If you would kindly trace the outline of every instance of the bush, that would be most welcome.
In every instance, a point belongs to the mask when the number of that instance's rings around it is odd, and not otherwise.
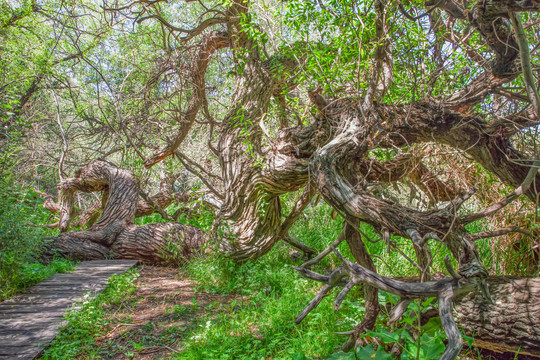
[[[66,271],[72,268],[72,263],[65,260],[56,260],[46,267],[38,263],[44,244],[44,237],[52,232],[51,230],[33,225],[46,223],[48,213],[41,205],[43,200],[39,196],[32,188],[22,188],[14,183],[8,173],[5,170],[0,181],[0,223],[0,301],[9,297],[28,286],[32,285],[57,272]]]

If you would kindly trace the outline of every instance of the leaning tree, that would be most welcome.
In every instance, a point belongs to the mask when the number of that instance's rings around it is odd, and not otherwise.
[[[79,259],[125,257],[152,263],[184,260],[211,237],[222,252],[238,262],[262,257],[281,239],[306,252],[313,251],[289,236],[289,230],[315,196],[323,198],[345,221],[339,238],[328,240],[329,247],[296,269],[300,275],[325,284],[295,321],[300,323],[336,285],[343,288],[334,301],[337,309],[352,288],[362,283],[367,313],[343,347],[348,350],[359,344],[363,332],[373,328],[379,312],[377,292],[381,289],[401,296],[392,318],[398,318],[413,298],[438,296],[440,318],[450,341],[443,359],[455,358],[461,349],[461,338],[452,314],[453,300],[468,293],[479,294],[487,305],[493,301],[487,281],[488,275],[474,241],[515,232],[535,236],[517,224],[472,234],[466,225],[494,216],[522,195],[537,205],[540,187],[535,148],[540,108],[536,77],[539,2],[506,0],[401,2],[293,1],[280,5],[236,0],[215,4],[204,1],[167,2],[145,0],[125,3],[111,2],[100,8],[71,4],[69,20],[59,11],[54,21],[69,34],[80,34],[62,40],[66,49],[78,50],[53,64],[89,74],[87,87],[95,89],[83,96],[80,87],[58,75],[49,100],[71,104],[80,124],[71,141],[62,128],[63,152],[56,160],[60,179],[57,202],[49,198],[45,206],[59,214],[60,235],[52,238],[51,250]],[[175,199],[194,197],[173,188],[177,176],[162,176],[160,193],[150,196],[143,190],[133,172],[107,161],[128,148],[147,169],[174,158],[203,182],[205,195],[197,195],[214,209],[215,221],[210,234],[178,223],[163,210]],[[515,190],[483,208],[468,206],[479,189],[458,183],[451,172],[436,174],[434,160],[427,155],[429,147],[446,148]],[[363,241],[384,241],[392,251],[400,251],[393,238],[408,239],[414,247],[420,283],[408,283],[380,276]],[[509,345],[526,345],[531,353],[540,353],[539,307],[528,296],[520,332],[510,334]],[[103,144],[95,158],[69,179],[62,173],[69,146],[80,135]],[[74,212],[76,193],[101,193],[88,208],[83,221],[89,223],[86,231],[68,231]],[[433,245],[445,246],[455,258],[445,260],[450,277],[432,280]],[[389,197],[383,189],[400,182],[429,202],[415,207],[401,196]],[[343,263],[329,274],[319,274],[310,268],[332,252]],[[490,287],[494,298],[525,286],[531,294],[538,291],[537,281]],[[156,211],[171,222],[135,226],[134,218]],[[294,192],[300,195],[289,213],[284,214],[279,197]],[[336,246],[346,241],[354,257],[354,262],[342,257]],[[380,239],[370,239],[358,229],[363,222],[380,234]],[[124,56],[124,63],[111,56],[104,67],[98,59],[111,53]],[[470,312],[463,301],[460,310],[468,320],[481,310]],[[511,333],[500,320],[499,339]],[[473,320],[468,324],[478,332],[489,331]],[[84,22],[83,11],[93,11],[92,23]],[[29,11],[44,14],[48,11],[36,4]],[[213,162],[199,158],[203,147]],[[99,99],[85,106],[83,97]],[[14,18],[4,26],[15,26],[20,19]],[[92,26],[93,40],[84,40]],[[14,115],[24,112],[24,101]],[[200,151],[189,153],[195,144]]]

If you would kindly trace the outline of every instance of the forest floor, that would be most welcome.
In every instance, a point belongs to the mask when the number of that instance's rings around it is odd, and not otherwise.
[[[151,267],[142,267],[140,271],[140,275],[136,282],[136,289],[132,294],[125,297],[120,304],[107,309],[109,328],[106,334],[96,339],[97,357],[105,359],[159,359],[168,357],[182,351],[184,339],[190,334],[192,329],[198,326],[204,326],[204,321],[214,314],[234,311],[238,301],[246,302],[250,300],[238,295],[222,295],[197,291],[196,284],[185,277],[175,268]]]
[[[243,283],[233,291],[224,291],[223,287],[210,288],[205,282],[226,280],[226,275],[214,270],[198,274],[197,281],[192,280],[194,270],[146,266],[136,269],[122,277],[110,280],[109,292],[75,312],[53,346],[44,355],[43,360],[69,359],[198,359],[324,359],[339,345],[328,332],[315,338],[327,328],[334,332],[338,314],[328,309],[320,312],[310,324],[294,325],[291,320],[300,309],[310,295],[303,289],[283,290],[268,298],[249,291],[249,284]],[[464,360],[500,360],[533,359],[522,355],[508,354],[498,354],[466,348],[460,357]],[[253,263],[248,269],[252,279],[263,272],[257,270],[261,263]],[[271,276],[266,274],[255,282],[260,287],[260,281],[268,281]],[[308,344],[313,339],[316,344],[328,346],[324,348],[316,348]],[[334,353],[329,358],[334,359],[341,358],[339,353]],[[234,292],[248,293],[244,297]],[[320,307],[332,305],[323,302]],[[282,281],[287,277],[281,272]],[[216,292],[208,292],[201,289],[208,289]]]

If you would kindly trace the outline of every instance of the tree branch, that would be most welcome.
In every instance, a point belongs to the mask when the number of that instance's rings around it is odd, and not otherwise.
[[[192,127],[201,106],[203,105],[205,96],[205,82],[204,77],[211,57],[215,51],[226,47],[230,45],[228,34],[223,32],[215,32],[204,37],[199,47],[199,51],[193,64],[193,67],[190,72],[191,81],[193,85],[192,94],[187,110],[182,117],[180,124],[180,128],[173,141],[160,151],[144,161],[145,168],[149,168],[171,155],[180,146]]]

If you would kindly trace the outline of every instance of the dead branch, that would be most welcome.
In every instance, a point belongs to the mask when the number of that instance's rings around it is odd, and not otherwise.
[[[522,184],[517,188],[509,195],[503,199],[498,202],[491,205],[483,210],[476,213],[464,216],[460,221],[463,224],[467,224],[491,215],[497,212],[528,191],[531,185],[535,179],[537,174],[540,167],[540,160],[535,160],[530,168],[528,173]]]
[[[337,310],[348,292],[355,286],[362,283],[401,296],[402,300],[392,312],[391,321],[397,320],[405,310],[408,303],[414,298],[436,296],[439,300],[439,313],[446,333],[449,339],[449,343],[441,359],[455,359],[462,347],[461,336],[452,315],[452,298],[472,291],[476,286],[470,281],[450,277],[441,280],[418,283],[411,283],[390,279],[379,275],[359,265],[345,259],[336,248],[332,246],[333,251],[343,264],[337,268],[328,276],[321,275],[302,267],[295,268],[303,277],[322,282],[326,284],[295,320],[298,325],[320,302],[332,288],[345,281],[346,284],[341,292],[335,299],[334,306]]]
[[[218,50],[226,47],[230,45],[228,34],[223,32],[216,32],[204,37],[200,45],[199,50],[189,75],[193,86],[192,96],[189,102],[188,108],[183,116],[180,124],[180,128],[173,141],[163,149],[146,160],[144,164],[147,169],[169,156],[173,154],[176,149],[180,146],[194,123],[199,110],[204,103],[205,91],[205,82],[204,78],[211,56]]]
[[[298,249],[304,253],[306,257],[311,258],[316,254],[318,254],[316,250],[297,240],[296,240],[289,236],[286,236],[281,239],[293,247]]]
[[[224,195],[217,191],[217,189],[203,176],[202,176],[200,172],[193,168],[183,155],[177,151],[175,151],[175,154],[177,158],[182,164],[185,168],[187,170],[191,173],[197,176],[207,187],[215,196],[222,200],[224,199]]]
[[[447,284],[440,292],[438,296],[439,304],[439,313],[442,324],[448,338],[448,344],[445,351],[440,359],[443,360],[452,360],[456,359],[460,352],[463,345],[460,332],[454,320],[453,316],[452,301],[454,296],[454,290],[451,284]]]
[[[522,229],[518,226],[511,226],[509,227],[503,228],[490,231],[475,233],[476,234],[471,234],[471,239],[476,240],[494,237],[504,235],[509,233],[516,232],[521,233],[528,236],[532,238],[534,238],[533,234],[523,229]]]
[[[171,221],[174,221],[175,219],[166,213],[159,205],[154,202],[152,198],[141,189],[139,191],[140,196],[153,208],[153,210],[159,213],[163,219]]]
[[[314,258],[306,262],[299,267],[299,269],[310,269],[310,267],[317,264],[318,263],[325,257],[332,252],[332,247],[336,247],[342,242],[345,240],[345,230],[342,230],[342,231],[334,242],[327,248],[320,253]]]

